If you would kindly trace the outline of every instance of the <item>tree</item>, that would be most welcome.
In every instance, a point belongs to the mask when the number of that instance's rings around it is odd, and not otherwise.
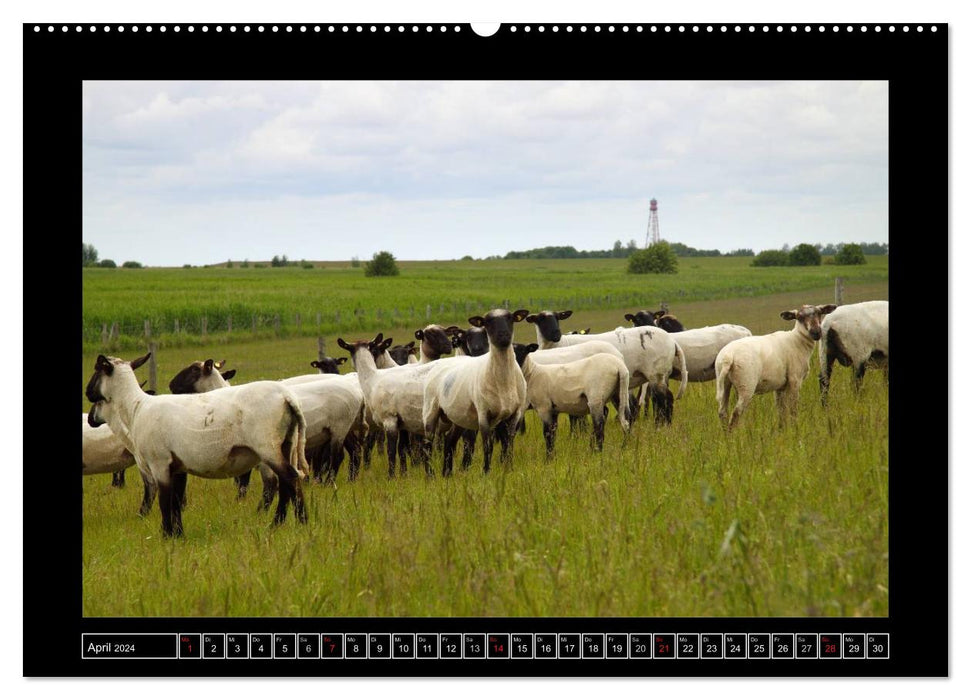
[[[289,265],[288,260],[286,255],[280,256],[275,255],[271,260],[271,267],[285,267]]]
[[[98,266],[104,268],[116,268],[117,264],[113,260],[109,259],[105,259],[99,261]]]
[[[627,272],[633,274],[658,273],[676,273],[678,266],[677,257],[667,242],[661,241],[643,249],[637,250],[629,256]]]
[[[360,260],[358,256],[352,256],[351,261],[351,267],[356,268],[360,267]]]
[[[374,254],[371,261],[365,264],[365,276],[369,277],[376,276],[394,276],[399,274],[399,270],[396,264],[395,257],[389,252],[383,251]]]
[[[817,266],[821,264],[821,255],[819,251],[814,245],[803,243],[798,245],[790,251],[788,263],[791,266]]]
[[[764,267],[771,266],[785,266],[789,264],[789,255],[785,251],[770,249],[762,251],[753,259],[752,266]]]
[[[122,265],[123,268],[127,268],[140,269],[144,267],[140,262],[134,261],[125,261]]]
[[[248,259],[249,258],[245,259],[244,260],[240,265],[241,268],[247,268],[249,267],[249,263]]]
[[[834,261],[836,265],[857,265],[866,264],[866,259],[861,245],[852,243],[848,243],[840,247],[835,256]]]
[[[85,267],[95,265],[98,261],[98,253],[96,249],[93,245],[82,243],[82,266]]]
[[[627,244],[626,249],[629,254],[637,250],[637,244],[634,239],[630,239]]]
[[[612,252],[612,256],[616,258],[620,258],[624,257],[624,248],[621,240],[618,239],[614,242]]]
[[[233,268],[233,263],[231,259],[228,259],[227,262],[227,268]]]

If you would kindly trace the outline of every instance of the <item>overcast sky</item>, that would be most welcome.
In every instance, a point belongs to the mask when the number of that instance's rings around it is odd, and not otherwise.
[[[285,255],[294,260],[368,259],[376,250],[390,250],[400,259],[452,259],[468,254],[479,257],[546,245],[572,245],[580,249],[609,249],[617,239],[645,244],[650,197],[658,198],[661,237],[701,248],[772,248],[801,242],[888,241],[888,91],[886,82],[169,82],[87,81],[83,87],[83,238],[105,258],[156,265],[199,264]]]

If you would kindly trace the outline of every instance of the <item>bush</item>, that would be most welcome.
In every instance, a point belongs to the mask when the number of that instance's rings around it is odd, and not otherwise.
[[[739,248],[728,252],[723,255],[730,257],[754,257],[755,253],[752,249]]]
[[[352,256],[351,261],[351,267],[356,268],[360,267],[361,264],[358,256]]]
[[[248,259],[244,259],[244,260],[240,265],[241,268],[248,268],[250,265]]]
[[[306,261],[302,261],[300,266],[304,269],[313,269],[315,265],[311,262]]]
[[[678,266],[677,257],[669,244],[663,240],[644,249],[637,250],[628,257],[628,267],[627,272],[631,274],[662,273],[676,273]]]
[[[144,267],[140,262],[134,261],[125,261],[122,265],[123,268],[141,269]]]
[[[365,276],[369,277],[376,276],[394,276],[399,274],[399,270],[396,264],[395,257],[389,252],[383,251],[374,254],[372,260],[365,265]]]
[[[117,264],[113,260],[109,259],[104,259],[99,262],[97,266],[104,268],[116,268]]]
[[[794,266],[817,266],[821,264],[821,256],[820,252],[814,245],[803,243],[793,248],[789,254],[789,265]]]
[[[789,256],[786,252],[781,250],[770,249],[762,251],[756,256],[751,264],[758,267],[777,266],[787,266],[789,261]]]
[[[849,243],[842,246],[836,254],[834,260],[835,264],[840,265],[857,265],[866,264],[866,259],[862,247],[858,244]]]
[[[264,263],[256,263],[255,262],[254,267],[260,269],[265,268],[268,266]]]
[[[188,264],[183,264],[182,268],[185,269],[190,269],[194,266],[193,265],[186,263]]]
[[[463,261],[472,261],[475,259],[470,255],[465,255],[460,259]]]
[[[275,255],[272,259],[270,265],[273,267],[285,267],[289,265],[288,260],[286,255],[280,256]]]

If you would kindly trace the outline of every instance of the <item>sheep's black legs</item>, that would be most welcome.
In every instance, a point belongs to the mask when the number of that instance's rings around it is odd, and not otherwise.
[[[397,431],[386,431],[385,439],[386,443],[387,455],[389,467],[388,476],[390,478],[394,478],[397,454],[397,447],[399,436]]]
[[[278,491],[279,479],[275,474],[265,474],[261,472],[263,484],[263,489],[260,503],[258,506],[258,511],[268,510],[274,499]]]
[[[407,469],[407,455],[411,445],[410,433],[406,431],[399,431],[398,442],[398,449],[399,471],[400,475],[405,476]]]
[[[113,472],[111,486],[118,488],[123,488],[125,485],[125,471],[123,470]]]
[[[151,509],[152,503],[155,498],[157,490],[157,486],[152,482],[143,478],[143,483],[144,489],[143,494],[143,498],[139,512],[139,515],[143,517],[147,516]]]
[[[473,458],[475,446],[475,442],[477,433],[473,430],[462,430],[463,448],[463,455],[461,465],[462,470],[467,470],[471,465]]]
[[[355,434],[349,434],[345,439],[345,448],[349,457],[349,480],[354,481],[357,477],[360,470],[362,449],[362,442]]]
[[[181,500],[185,490],[186,474],[171,474],[169,480],[158,482],[158,493],[159,507],[162,517],[162,525],[163,535],[167,537],[179,537],[183,535],[183,529],[181,517]]]
[[[237,488],[237,500],[244,498],[248,490],[252,473],[251,469],[233,478]]]
[[[655,414],[655,425],[669,424],[672,422],[674,395],[666,385],[662,384],[660,385],[651,387],[651,399]]]
[[[554,452],[558,422],[558,417],[555,412],[551,414],[548,422],[546,421],[543,422],[543,431],[546,447],[546,456],[548,460],[552,458]]]
[[[595,445],[598,452],[603,450],[605,423],[604,411],[598,410],[592,410],[591,415],[593,426]]]
[[[487,425],[480,424],[480,432],[483,450],[483,472],[488,473],[490,469],[494,444],[493,439],[493,430]]]
[[[455,447],[462,433],[463,429],[459,426],[455,424],[444,438],[443,451],[443,462],[442,477],[450,476],[453,470],[453,462]]]

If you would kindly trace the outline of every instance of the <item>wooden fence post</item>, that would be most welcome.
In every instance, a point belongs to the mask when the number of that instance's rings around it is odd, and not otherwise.
[[[102,346],[107,346],[109,339],[109,332],[107,323],[102,323],[102,331],[101,335],[102,341]]]
[[[295,315],[295,321],[297,329],[298,334],[300,333],[301,327],[301,316],[298,312]]]
[[[322,336],[318,336],[317,340],[318,348],[318,361],[322,363],[326,356],[325,345],[325,340]]]
[[[147,349],[150,354],[148,362],[148,369],[149,373],[148,382],[148,390],[153,392],[157,391],[157,349],[156,344],[152,339],[151,324],[149,319],[144,320],[144,332],[147,345]]]
[[[835,303],[839,305],[843,304],[844,290],[844,279],[841,277],[835,277]]]
[[[255,314],[251,317],[251,320],[252,332],[255,336],[257,329],[257,318]]]
[[[430,320],[431,316],[431,305],[427,303],[426,308],[426,320]]]
[[[111,327],[109,341],[117,341],[119,337],[119,327],[117,322],[113,322]]]
[[[180,330],[179,320],[175,318],[174,323],[174,332],[177,336],[179,334]]]
[[[280,317],[277,313],[274,317],[274,330],[276,334],[279,334],[280,330]]]
[[[227,332],[231,334],[232,330],[232,316],[228,316],[227,319]]]
[[[207,316],[204,315],[201,319],[201,334],[204,341],[207,337]]]

